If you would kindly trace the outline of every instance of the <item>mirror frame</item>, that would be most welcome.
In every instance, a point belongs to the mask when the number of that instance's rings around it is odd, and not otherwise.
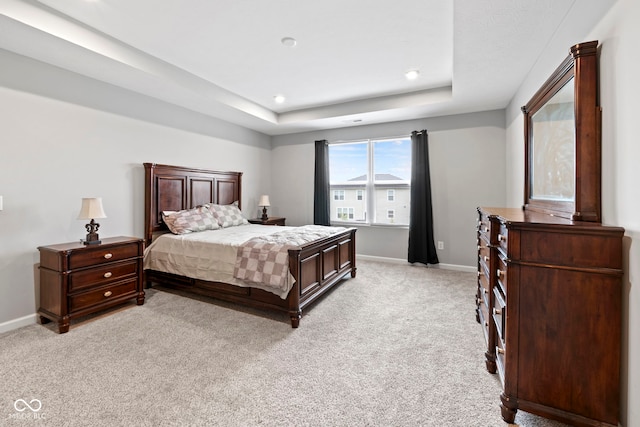
[[[525,155],[524,209],[579,221],[600,222],[601,214],[601,109],[598,103],[598,40],[573,45],[568,56],[522,109],[524,117]],[[575,140],[574,199],[570,201],[538,198],[531,198],[533,131],[532,118],[567,82],[571,83],[572,78],[574,86]]]

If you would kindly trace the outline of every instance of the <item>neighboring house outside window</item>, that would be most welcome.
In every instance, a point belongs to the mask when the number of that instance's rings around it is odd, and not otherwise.
[[[410,137],[403,138],[332,143],[329,145],[330,161],[330,186],[333,196],[331,202],[332,222],[346,222],[366,224],[405,226],[409,225],[411,144]]]

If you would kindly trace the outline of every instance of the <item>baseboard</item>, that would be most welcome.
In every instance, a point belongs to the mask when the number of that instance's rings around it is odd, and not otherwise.
[[[477,267],[473,266],[465,266],[461,265],[438,263],[440,264],[429,264],[428,267],[431,268],[460,271],[475,273],[477,271]],[[356,254],[356,260],[360,259],[374,261],[391,263],[400,264],[410,264],[404,259],[400,259],[394,258],[364,255]]]
[[[36,313],[19,318],[11,320],[6,322],[0,323],[0,333],[8,332],[22,327],[31,325],[37,322],[37,318]]]

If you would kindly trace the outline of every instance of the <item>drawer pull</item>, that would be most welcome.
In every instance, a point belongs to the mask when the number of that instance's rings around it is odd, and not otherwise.
[[[497,238],[498,242],[505,241],[506,239],[504,235],[498,234]]]
[[[108,259],[112,258],[113,254],[112,253],[108,253],[104,255],[105,260],[106,259]]]
[[[497,269],[496,272],[498,278],[499,278],[504,275],[504,272],[499,269]]]
[[[112,295],[112,291],[107,291],[104,293],[104,297],[108,297]]]
[[[489,325],[487,321],[485,321],[484,324],[485,327],[488,327]]]
[[[481,276],[481,272],[479,271],[477,271],[477,276],[480,277]]]
[[[484,256],[483,258],[485,262],[488,262],[489,261],[489,257],[488,256]]]
[[[112,273],[111,272],[107,272],[103,274],[104,278],[108,278],[112,276]]]
[[[497,352],[502,355],[504,355],[505,351],[504,349],[497,347]]]
[[[493,314],[496,315],[500,315],[502,314],[502,310],[500,309],[498,309],[494,308],[493,310]]]
[[[489,231],[488,227],[485,227],[481,230],[485,233],[489,232]]]
[[[483,288],[483,293],[486,294],[488,293],[488,290],[485,288]]]

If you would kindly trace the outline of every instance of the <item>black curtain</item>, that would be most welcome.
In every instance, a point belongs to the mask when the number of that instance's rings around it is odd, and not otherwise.
[[[325,140],[319,140],[315,142],[315,167],[314,190],[314,224],[319,225],[330,225],[330,194],[329,171],[329,157],[328,142]]]
[[[426,130],[412,132],[411,136],[412,146],[411,191],[411,196],[409,234],[408,261],[412,263],[419,262],[425,264],[439,264],[434,242],[433,229],[432,201],[429,166],[428,141],[428,134]]]

